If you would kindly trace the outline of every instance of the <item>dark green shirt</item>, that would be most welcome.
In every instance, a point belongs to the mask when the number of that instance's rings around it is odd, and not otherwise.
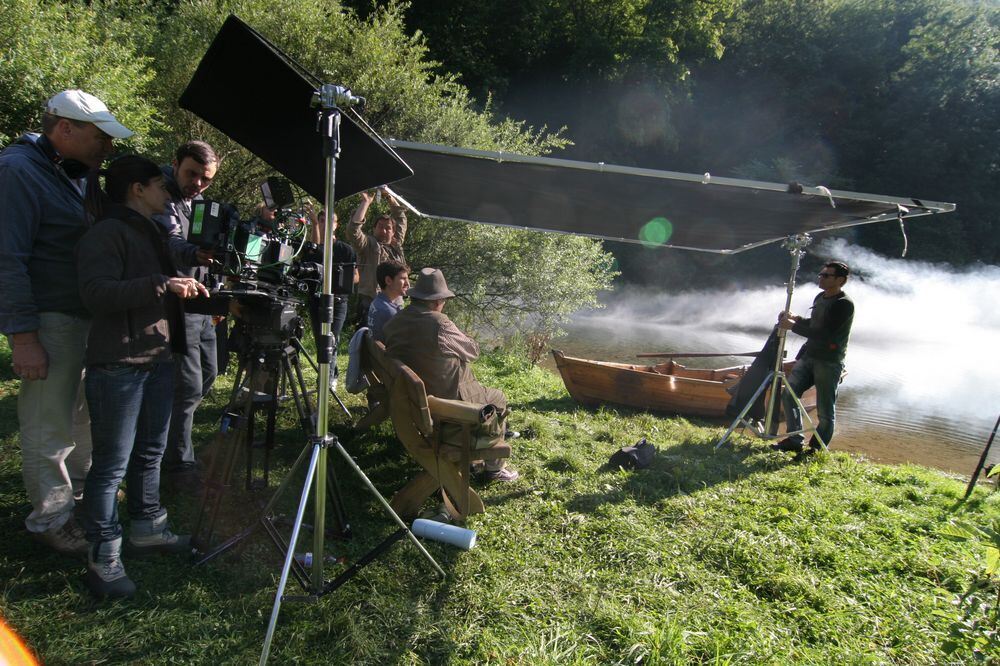
[[[817,360],[843,362],[846,354],[854,315],[854,303],[843,291],[835,297],[825,298],[822,292],[814,298],[811,317],[802,319],[792,327],[792,331],[808,339],[799,352],[796,358],[809,357]]]

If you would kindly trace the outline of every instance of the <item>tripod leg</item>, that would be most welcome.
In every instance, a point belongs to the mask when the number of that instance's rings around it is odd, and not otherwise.
[[[821,445],[824,450],[828,450],[826,443],[818,432],[817,425],[809,415],[800,398],[793,390],[786,377],[782,374],[782,382],[783,388],[787,391],[794,401],[798,410],[802,417],[808,424],[809,428],[804,428],[796,432],[790,433],[786,432],[786,436],[811,432],[816,439]]]
[[[293,349],[288,348],[282,362],[282,371],[287,379],[287,386],[289,386],[299,419],[301,428],[306,432],[314,431],[313,417],[314,413],[308,397],[308,393],[300,365]]]
[[[246,424],[251,415],[252,404],[251,400],[252,394],[249,390],[245,391],[251,384],[253,375],[252,368],[247,369],[247,363],[244,359],[237,374],[241,381],[234,389],[230,403],[224,412],[231,417],[230,431],[226,433],[220,432],[217,436],[216,450],[212,456],[198,517],[194,532],[195,541],[203,548],[207,548],[211,543],[221,507],[222,498],[225,490],[230,484],[238,451],[246,435]],[[202,528],[207,518],[206,533],[202,537]]]
[[[732,434],[739,425],[745,422],[745,416],[755,403],[760,395],[767,387],[771,381],[774,373],[772,371],[763,381],[736,418],[732,423],[724,435],[717,443],[714,448],[716,450],[722,446],[730,438]]]
[[[311,449],[305,446],[277,489],[260,513],[259,519],[240,532],[221,543],[195,562],[196,566],[205,563],[236,546],[250,536],[259,525],[263,525],[282,556],[286,553],[287,545],[274,528],[273,519],[274,508],[295,478],[299,469],[307,459],[307,454]],[[308,588],[305,576],[293,570],[303,588]]]
[[[299,340],[293,339],[294,342],[297,349],[306,359],[313,369],[313,370],[318,372],[318,366],[314,360],[309,356]],[[354,418],[348,409],[334,389],[332,383],[330,384],[329,392],[337,402],[348,418]],[[297,364],[298,371],[301,379],[301,367],[300,364]],[[300,382],[304,383],[300,378]]]
[[[313,448],[294,523],[291,537],[285,558],[267,630],[259,664],[263,666],[267,663],[277,620],[295,553],[295,549],[302,525],[303,518],[315,478],[318,458],[322,447],[317,444]],[[321,561],[324,556],[322,552],[315,555]],[[318,525],[315,529],[322,529]]]
[[[362,480],[370,491],[382,505],[385,510],[399,527],[406,532],[408,538],[418,550],[431,564],[443,579],[446,575],[445,572],[418,540],[412,533],[406,524],[391,507],[388,502],[379,492],[357,464],[338,441],[333,444],[349,465]]]
[[[352,534],[352,530],[343,507],[343,504],[339,481],[333,468],[331,466],[327,468],[328,487],[331,491],[327,496],[333,515],[334,522],[336,523],[338,534],[340,538],[349,538]]]
[[[343,411],[349,418],[353,418],[352,414],[351,414],[346,406],[337,393],[330,387],[330,393],[337,402]]]

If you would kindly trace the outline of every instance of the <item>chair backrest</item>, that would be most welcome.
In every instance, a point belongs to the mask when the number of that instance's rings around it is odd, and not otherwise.
[[[391,385],[392,381],[390,374],[391,367],[383,343],[375,341],[369,330],[365,335],[362,347],[363,352],[362,357],[362,369],[370,375],[369,379],[375,378],[379,383],[384,384],[387,388]]]
[[[388,356],[384,344],[374,339],[369,332],[365,337],[363,363],[366,372],[370,372],[379,383],[383,385],[391,403],[389,412],[397,428],[397,433],[400,429],[396,419],[408,419],[423,436],[430,437],[433,432],[433,423],[427,401],[427,396],[423,382],[411,369],[399,361]]]
[[[428,404],[424,383],[409,367],[394,359],[387,359],[390,363],[395,365],[395,377],[393,385],[390,391],[390,402],[397,402],[401,399],[405,400],[409,418],[424,437],[430,437],[433,433],[433,422]],[[391,414],[396,415],[396,405],[392,405],[390,409]]]

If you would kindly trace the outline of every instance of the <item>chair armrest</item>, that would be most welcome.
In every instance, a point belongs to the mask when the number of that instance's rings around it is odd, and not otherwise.
[[[489,420],[490,413],[485,410],[487,406],[458,400],[442,399],[429,395],[427,395],[427,403],[433,419],[471,425],[478,425]]]

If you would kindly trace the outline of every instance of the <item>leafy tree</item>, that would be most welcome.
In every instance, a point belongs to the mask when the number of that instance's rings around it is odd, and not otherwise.
[[[1000,124],[998,90],[1000,23],[996,4],[959,0],[747,0],[730,25],[724,59],[695,69],[691,104],[674,110],[683,140],[676,155],[681,170],[706,170],[781,181],[794,180],[843,188],[957,202],[959,211],[938,220],[925,218],[908,224],[912,257],[960,263],[976,260],[996,262],[1000,257],[995,227],[1000,207],[982,195],[1000,186],[1000,144],[995,131]],[[897,253],[902,246],[897,226],[885,224],[857,229],[856,235],[863,243],[882,252]]]
[[[161,34],[151,47],[159,70],[155,85],[173,125],[161,140],[166,155],[174,144],[196,136],[211,142],[225,158],[212,196],[246,202],[254,199],[257,185],[269,172],[269,168],[245,150],[191,114],[176,107],[176,102],[213,37],[230,11],[236,14],[322,80],[346,84],[368,99],[366,118],[382,135],[417,141],[530,154],[544,153],[567,143],[559,135],[535,130],[513,120],[494,121],[489,110],[476,111],[467,92],[452,76],[436,74],[422,37],[405,33],[401,6],[391,5],[364,20],[326,0],[233,0],[226,2],[191,1],[181,4],[163,17]],[[435,220],[413,220],[406,255],[415,268],[431,265],[444,269],[452,289],[459,294],[465,316],[478,322],[515,326],[528,321],[546,336],[573,310],[596,304],[596,292],[609,287],[613,276],[609,258],[595,241],[567,236],[550,236]],[[262,81],[258,90],[248,90],[246,98],[230,102],[244,105],[251,114],[255,105],[282,103],[267,97],[267,81]],[[353,200],[337,205],[342,219],[350,215]]]
[[[145,24],[122,21],[104,10],[100,3],[54,3],[41,0],[5,0],[0,6],[0,145],[6,145],[27,130],[39,130],[45,101],[61,89],[80,88],[102,99],[121,122],[137,134],[125,144],[138,151],[150,145],[151,135],[162,128],[153,103],[144,93],[148,90],[154,74],[150,59],[137,52]]]
[[[439,267],[450,284],[462,285],[455,303],[449,306],[449,313],[500,331],[533,330],[538,342],[546,342],[573,313],[582,308],[599,307],[597,293],[610,288],[612,279],[618,274],[612,256],[602,250],[601,245],[587,238],[549,233],[517,231],[499,227],[486,227],[439,220],[420,220],[413,225],[407,252],[420,257],[422,264]]]
[[[483,2],[476,0],[455,0],[445,3],[414,2],[406,10],[407,26],[426,35],[431,55],[442,62],[444,71],[456,72],[482,103],[497,99],[501,110],[539,124],[566,128],[566,134],[575,144],[567,153],[574,158],[649,164],[677,142],[670,110],[684,90],[674,91],[671,84],[687,77],[690,63],[721,55],[724,20],[736,5],[736,0],[531,0],[520,2]],[[376,0],[348,0],[362,12],[385,4]]]

